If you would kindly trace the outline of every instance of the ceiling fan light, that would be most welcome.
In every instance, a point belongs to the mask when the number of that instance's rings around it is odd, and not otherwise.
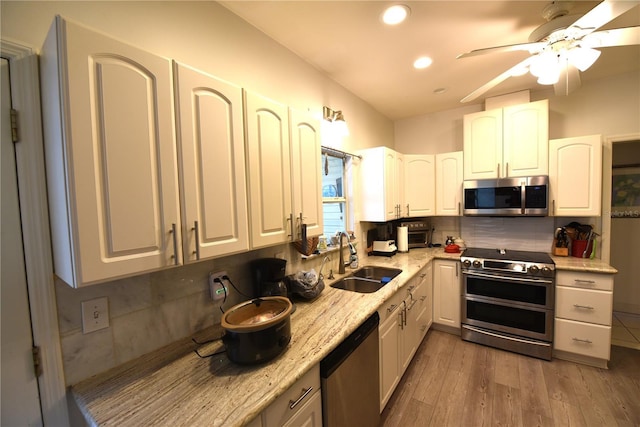
[[[529,73],[529,66],[525,64],[520,64],[520,65],[516,67],[511,70],[511,75],[512,77],[516,77],[521,76],[527,74],[528,71]]]
[[[544,75],[549,72],[548,69],[554,69],[554,70],[558,68],[558,59],[557,55],[553,52],[547,51],[539,54],[534,58],[530,66],[530,73],[536,77],[540,77]]]
[[[593,65],[600,55],[602,53],[598,50],[589,48],[576,48],[571,50],[567,53],[568,57],[569,63],[581,71],[585,71]]]
[[[556,66],[548,68],[541,74],[537,80],[538,84],[545,85],[552,85],[558,82],[560,75],[560,71],[559,67]]]

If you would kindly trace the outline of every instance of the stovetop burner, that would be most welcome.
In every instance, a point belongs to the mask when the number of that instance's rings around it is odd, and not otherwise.
[[[473,270],[478,271],[485,270],[489,270],[532,275],[540,275],[549,276],[553,275],[555,269],[555,265],[548,253],[502,249],[476,248],[468,248],[462,253],[461,260],[463,268],[468,271]]]

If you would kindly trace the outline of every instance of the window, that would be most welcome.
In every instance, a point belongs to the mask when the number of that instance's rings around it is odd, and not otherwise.
[[[322,184],[324,235],[328,237],[334,235],[339,231],[343,231],[347,230],[347,221],[348,217],[347,212],[347,201],[345,173],[347,157],[323,148],[322,151]]]

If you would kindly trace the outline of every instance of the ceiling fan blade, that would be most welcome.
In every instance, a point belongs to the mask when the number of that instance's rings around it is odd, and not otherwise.
[[[565,67],[562,68],[558,82],[554,86],[554,91],[556,95],[561,96],[565,96],[577,89],[581,86],[580,71],[575,67],[567,63]]]
[[[629,10],[640,4],[640,1],[621,1],[605,0],[599,4],[572,24],[567,30],[569,32],[577,31],[583,34],[591,33]]]
[[[458,59],[474,56],[482,55],[490,53],[502,52],[517,51],[527,51],[531,53],[534,53],[541,50],[545,45],[545,43],[535,42],[533,43],[525,43],[492,47],[486,48],[477,49],[458,55],[457,58]]]
[[[531,56],[493,79],[484,85],[474,91],[470,94],[463,98],[460,102],[465,103],[474,100],[483,94],[513,75],[513,73],[518,71],[525,67],[528,67],[535,56]]]
[[[620,46],[635,45],[640,44],[640,26],[633,27],[630,27],[594,32],[586,36],[581,40],[580,45],[584,47],[596,48]]]

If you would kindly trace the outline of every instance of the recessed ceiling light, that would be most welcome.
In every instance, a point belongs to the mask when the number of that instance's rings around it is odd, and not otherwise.
[[[426,56],[424,56],[415,60],[413,64],[414,68],[419,69],[423,69],[428,67],[433,63],[432,59]]]
[[[408,6],[404,5],[394,5],[389,7],[383,12],[382,19],[385,24],[392,25],[396,25],[404,21],[410,14],[410,10]]]

